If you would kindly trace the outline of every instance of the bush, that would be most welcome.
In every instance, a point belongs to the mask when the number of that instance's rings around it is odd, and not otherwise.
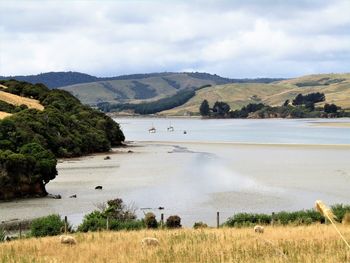
[[[84,219],[82,223],[78,227],[78,231],[82,232],[95,231],[99,231],[103,229],[106,229],[106,226],[107,222],[106,217],[103,216],[101,212],[97,211],[95,211],[91,213],[84,216]]]
[[[193,228],[195,229],[206,228],[209,226],[205,223],[200,221],[201,222],[195,222]]]
[[[166,221],[166,227],[171,228],[181,228],[181,218],[179,216],[175,215],[171,216],[169,216]]]
[[[110,230],[116,230],[114,231],[125,230],[140,230],[144,228],[145,228],[145,226],[144,222],[140,220],[136,220],[126,221],[122,222],[117,220],[112,220],[110,223]]]
[[[350,212],[350,205],[336,204],[334,205],[332,205],[331,208],[333,212],[336,217],[338,222],[341,222],[347,212]]]
[[[58,235],[64,227],[64,220],[61,219],[59,215],[55,214],[39,218],[34,220],[31,224],[31,235],[35,237],[51,236]]]
[[[155,214],[154,214],[150,212],[146,214],[145,217],[144,221],[147,228],[157,228],[158,226],[158,222],[157,222]]]

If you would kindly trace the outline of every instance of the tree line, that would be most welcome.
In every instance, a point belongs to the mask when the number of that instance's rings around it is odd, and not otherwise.
[[[335,104],[330,104],[326,103],[323,107],[316,107],[314,104],[325,101],[326,97],[323,93],[316,92],[305,95],[299,94],[293,99],[292,104],[288,99],[280,106],[273,107],[262,103],[250,103],[238,110],[231,110],[231,109],[228,103],[220,101],[215,102],[211,108],[207,100],[203,100],[199,108],[200,113],[202,117],[219,118],[278,118],[300,118],[333,117],[349,117],[350,113],[343,110]]]
[[[58,157],[70,157],[79,156],[90,153],[107,151],[113,146],[120,145],[125,138],[118,124],[101,112],[81,104],[75,97],[68,92],[61,90],[50,90],[42,84],[34,84],[12,80],[7,81],[0,81],[0,84],[9,87],[2,90],[20,96],[37,99],[46,108],[42,111],[22,107],[10,108],[10,112],[17,112],[17,113],[0,121],[0,199],[10,199],[16,197],[39,195],[46,195],[45,185],[57,175],[56,165]],[[4,103],[2,107],[10,107]]]

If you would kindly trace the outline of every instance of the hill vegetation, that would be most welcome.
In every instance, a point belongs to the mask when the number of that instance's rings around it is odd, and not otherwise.
[[[24,106],[18,106],[14,108],[9,103],[1,101],[0,105],[2,111],[7,111],[13,115],[0,120],[0,199],[8,199],[26,196],[41,196],[46,195],[45,185],[56,176],[56,157],[71,157],[96,152],[108,151],[111,146],[120,145],[124,140],[124,136],[117,123],[102,113],[81,104],[76,98],[66,91],[58,90],[50,90],[42,84],[33,84],[11,80],[9,81],[1,81],[0,84],[8,88],[2,88],[2,92],[19,97],[25,101],[29,96],[32,100],[36,100],[45,108],[41,110]]]
[[[250,103],[239,110],[232,111],[227,103],[222,101],[216,101],[211,109],[207,100],[204,100],[199,107],[200,114],[205,117],[214,118],[325,118],[346,117],[350,117],[350,113],[344,111],[338,106],[334,104],[326,104],[322,107],[316,107],[315,104],[325,101],[326,97],[323,93],[316,92],[304,95],[298,94],[293,100],[291,106],[289,100],[287,100],[280,106],[273,107],[262,103]]]
[[[317,106],[323,106],[326,104],[335,104],[344,109],[350,109],[350,74],[331,74],[311,75],[293,79],[278,81],[266,84],[264,83],[234,83],[209,87],[196,92],[196,95],[183,105],[160,113],[166,115],[198,115],[200,104],[206,99],[211,106],[217,101],[223,101],[227,103],[232,110],[238,110],[251,103],[261,103],[272,106],[281,106],[287,100],[292,101],[299,94],[304,95],[317,92],[325,94],[326,100],[317,104]]]

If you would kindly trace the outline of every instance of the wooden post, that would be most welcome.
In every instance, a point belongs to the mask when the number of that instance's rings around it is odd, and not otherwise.
[[[21,240],[22,236],[22,225],[20,221],[19,226],[19,237]]]
[[[217,213],[217,228],[219,228],[220,224],[219,216],[220,218],[220,216],[218,211]]]
[[[161,213],[161,227],[165,226],[164,225],[164,215],[165,214]]]
[[[273,212],[272,211],[271,224],[273,226],[275,222],[274,223],[275,217],[275,213]]]
[[[64,220],[65,222],[65,227],[64,225],[65,229],[65,236],[67,233],[67,217],[66,215]]]
[[[106,228],[108,232],[109,229],[109,218],[107,215],[106,224]]]

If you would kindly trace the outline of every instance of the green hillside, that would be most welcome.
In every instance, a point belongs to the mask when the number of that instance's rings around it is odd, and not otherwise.
[[[326,98],[325,102],[320,103],[320,105],[327,103],[333,103],[345,109],[350,109],[350,73],[344,74],[329,74],[311,75],[293,79],[278,81],[271,83],[234,83],[209,87],[197,91],[195,96],[183,105],[160,113],[164,115],[181,115],[198,114],[201,102],[206,98],[211,106],[217,101],[226,101],[231,107],[231,109],[239,109],[249,103],[264,103],[271,106],[275,106],[282,105],[285,100],[292,100],[298,93],[305,94],[316,92],[321,92],[325,94]]]
[[[100,102],[119,103],[133,103],[147,100],[148,101],[156,100],[162,98],[176,94],[179,91],[199,87],[205,85],[211,85],[222,84],[232,82],[231,80],[214,75],[203,73],[158,73],[160,74],[140,75],[134,75],[134,78],[123,78],[86,83],[67,86],[60,88],[70,92],[85,104],[95,105]]]

